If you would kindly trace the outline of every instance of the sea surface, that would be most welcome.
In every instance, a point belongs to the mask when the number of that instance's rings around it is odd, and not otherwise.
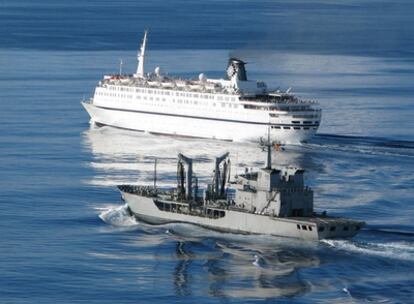
[[[232,0],[210,1],[111,1],[1,0],[0,8],[0,303],[414,303],[414,60],[414,3],[410,1],[323,1],[256,1]],[[265,80],[271,87],[290,88],[301,97],[319,101],[323,111],[323,122],[314,141],[273,152],[273,166],[292,166],[305,168],[307,183],[314,189],[316,210],[366,221],[368,225],[353,240],[326,240],[311,242],[265,236],[249,236],[215,232],[185,224],[153,226],[140,222],[129,216],[116,188],[119,183],[152,183],[153,157],[158,158],[159,185],[173,185],[176,178],[176,153],[180,152],[196,158],[195,171],[204,185],[210,180],[214,157],[228,150],[231,154],[234,174],[263,166],[265,156],[255,143],[184,139],[91,126],[80,101],[91,96],[97,83],[104,74],[117,72],[122,58],[124,74],[133,72],[136,66],[136,52],[144,29],[149,29],[146,70],[160,66],[168,74],[194,78],[202,71],[210,77],[222,77],[229,53],[247,60],[248,78]]]

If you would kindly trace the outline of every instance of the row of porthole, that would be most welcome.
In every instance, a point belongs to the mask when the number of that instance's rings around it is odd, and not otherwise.
[[[217,96],[210,94],[194,93],[185,91],[183,92],[177,92],[173,90],[169,91],[164,90],[148,89],[143,89],[137,88],[136,91],[138,93],[150,94],[179,96],[183,97],[196,98],[209,99],[213,99],[229,101],[236,101],[238,100],[234,97],[224,96]],[[125,88],[123,89],[121,86],[120,90],[129,90],[131,88]]]
[[[301,225],[297,224],[297,229],[300,230],[307,230],[312,231],[312,227],[309,225]]]
[[[237,98],[232,96],[226,96],[224,95],[216,96],[213,94],[208,94],[188,92],[187,91],[181,92],[177,92],[174,90],[168,91],[164,89],[164,90],[149,89],[143,88],[136,88],[135,91],[137,93],[151,94],[162,95],[167,95],[187,97],[192,98],[213,99],[229,101],[237,101]],[[122,91],[133,92],[134,88],[130,87],[118,86],[109,86],[108,89],[111,90],[117,90]]]
[[[311,123],[319,124],[319,121],[314,121],[316,122],[310,121],[303,121],[302,123],[306,125],[307,124],[313,124]],[[302,122],[300,121],[291,121],[293,125],[294,124],[299,124]]]
[[[286,130],[295,129],[295,130],[299,130],[302,128],[300,127],[295,127],[297,126],[293,127],[285,126],[284,127],[278,126],[271,126],[272,129],[282,129],[282,128]],[[311,129],[311,127],[302,127],[303,130],[307,130]],[[312,127],[312,129],[316,130],[318,128],[316,127]]]
[[[331,226],[330,228],[329,226],[329,231],[333,232],[334,230],[335,232],[336,228],[335,226]],[[325,227],[320,227],[319,226],[318,231],[323,232],[325,229]],[[348,226],[344,226],[343,229],[343,231],[349,231],[349,227]],[[355,230],[360,230],[360,226],[356,225],[358,226],[355,226]]]
[[[128,95],[112,93],[97,92],[97,95],[109,96],[116,97],[124,98],[128,98],[132,99],[132,95]],[[172,99],[173,103],[174,102],[189,104],[198,104],[198,100],[188,100],[176,99]],[[152,100],[160,101],[159,100],[161,99],[158,97],[148,96],[150,97],[144,96],[136,95],[136,99]],[[224,103],[219,103],[222,107],[226,107],[226,105],[231,108],[238,108],[238,104]],[[209,104],[204,102],[203,103],[201,103],[209,107]],[[162,101],[166,101],[166,99],[162,97]],[[215,104],[217,103],[213,103],[213,106],[219,106]]]

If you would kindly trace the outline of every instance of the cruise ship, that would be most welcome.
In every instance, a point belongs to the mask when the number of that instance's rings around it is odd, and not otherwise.
[[[321,120],[321,111],[316,101],[303,100],[292,94],[290,89],[285,91],[269,89],[263,81],[248,80],[244,62],[238,58],[230,58],[226,69],[227,79],[211,79],[202,73],[194,79],[185,79],[162,74],[160,67],[156,67],[153,73],[144,73],[144,64],[147,41],[147,32],[145,32],[141,47],[137,57],[138,61],[136,73],[131,75],[105,75],[96,88],[93,98],[81,102],[91,117],[90,123],[99,126],[110,126],[125,129],[160,134],[234,141],[257,141],[270,130],[270,136],[273,143],[294,144],[308,141],[317,131]]]

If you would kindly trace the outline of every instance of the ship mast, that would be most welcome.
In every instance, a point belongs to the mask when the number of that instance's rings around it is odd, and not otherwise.
[[[272,149],[272,143],[270,139],[270,126],[268,129],[268,134],[267,139],[265,142],[262,137],[261,139],[260,137],[260,144],[262,147],[263,151],[267,152],[267,160],[265,169],[272,169],[271,153]]]
[[[145,31],[144,34],[143,40],[141,46],[140,51],[137,55],[138,63],[136,74],[134,76],[142,78],[144,77],[144,61],[145,53],[147,38],[147,31]]]

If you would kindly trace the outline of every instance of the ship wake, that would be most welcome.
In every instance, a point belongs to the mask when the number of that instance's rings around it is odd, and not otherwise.
[[[414,141],[390,140],[384,138],[370,137],[349,136],[329,134],[318,134],[311,143],[304,145],[311,149],[319,149],[322,147],[333,151],[337,151],[369,155],[392,156],[414,157]]]
[[[109,224],[115,227],[135,227],[140,224],[131,214],[127,205],[126,204],[121,206],[115,205],[109,206],[102,208],[98,209],[102,212],[98,215],[104,222]]]
[[[379,257],[395,259],[407,261],[414,261],[414,243],[406,241],[400,241],[379,243],[367,242],[361,242],[345,240],[322,240],[323,243],[329,246],[338,250],[349,252],[375,256]]]

